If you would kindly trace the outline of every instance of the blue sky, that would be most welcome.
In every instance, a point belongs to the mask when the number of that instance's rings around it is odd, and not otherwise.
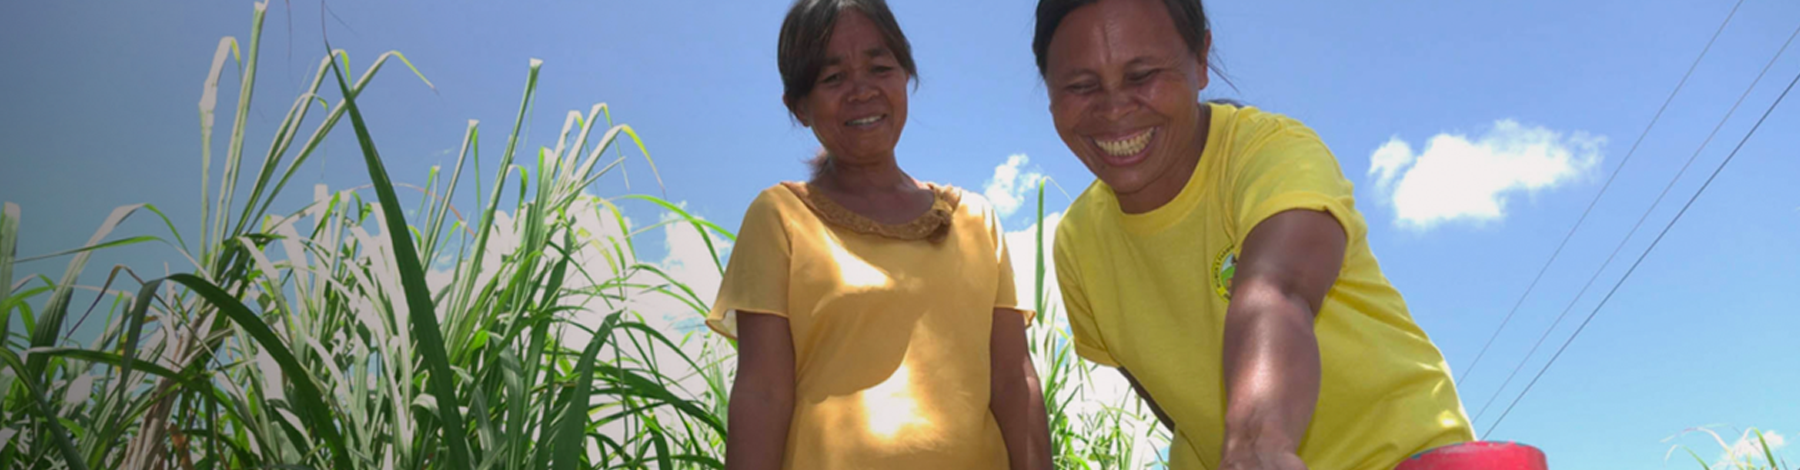
[[[1732,6],[1732,2],[1532,1],[1507,2],[1210,2],[1218,56],[1236,90],[1215,81],[1207,96],[1234,98],[1300,119],[1319,132],[1357,188],[1374,250],[1421,324],[1460,374],[1595,195]],[[394,179],[420,183],[431,165],[451,165],[466,119],[482,120],[485,158],[496,159],[513,119],[530,57],[546,61],[525,148],[549,144],[567,111],[603,102],[641,134],[660,168],[668,197],[727,227],[735,227],[755,191],[781,180],[801,178],[817,142],[783,114],[773,43],[786,1],[338,2],[323,17],[315,0],[270,4],[248,143],[259,151],[324,52],[320,28],[362,68],[382,51],[401,50],[437,85],[433,91],[392,63],[361,103]],[[1800,381],[1792,339],[1800,330],[1800,171],[1800,103],[1787,103],[1777,111],[1490,439],[1532,442],[1562,468],[1659,467],[1670,443],[1690,443],[1708,457],[1718,454],[1709,437],[1663,440],[1694,425],[1757,426],[1789,436],[1800,429]],[[0,199],[23,207],[22,256],[74,247],[116,206],[146,201],[168,209],[179,227],[197,226],[200,85],[220,36],[248,37],[249,2],[79,4],[34,2],[0,7],[0,104]],[[1029,50],[1032,1],[897,1],[895,12],[912,41],[922,76],[898,154],[914,176],[983,191],[1010,159],[1020,176],[1047,175],[1073,193],[1093,180],[1054,134]],[[1800,22],[1800,2],[1748,0],[1482,363],[1460,386],[1471,415],[1477,412]],[[1620,255],[1494,406],[1503,408],[1800,69],[1800,50],[1783,56]],[[342,131],[300,174],[301,182],[346,187],[367,182],[351,134]],[[146,246],[95,257],[90,274],[120,262],[151,273],[175,259],[168,249]],[[641,161],[628,164],[633,192],[658,192]],[[118,234],[162,234],[160,224],[140,215]],[[628,192],[616,175],[594,189],[601,195]],[[237,81],[226,74],[220,110],[232,106]],[[59,259],[24,265],[26,272],[61,272]],[[1028,207],[1005,220],[1015,230],[1031,226]],[[1494,408],[1476,426],[1484,432],[1501,410]],[[656,212],[639,206],[635,220],[655,220]],[[1053,212],[1068,201],[1050,197]]]

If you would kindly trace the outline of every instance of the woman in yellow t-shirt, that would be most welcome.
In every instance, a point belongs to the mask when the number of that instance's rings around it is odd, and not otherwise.
[[[1039,0],[1034,49],[1059,137],[1099,179],[1072,204],[1056,233],[1054,257],[1078,355],[1119,369],[1175,435],[1170,451],[1173,469],[1388,469],[1417,452],[1474,438],[1441,354],[1413,321],[1400,295],[1383,276],[1369,248],[1365,223],[1354,207],[1351,186],[1318,136],[1296,120],[1248,107],[1199,102],[1198,93],[1208,84],[1207,58],[1211,37],[1200,0]]]
[[[996,215],[977,194],[914,180],[899,168],[894,151],[907,117],[907,83],[917,74],[908,43],[883,0],[798,0],[781,27],[778,55],[786,105],[798,123],[811,129],[824,148],[809,182],[778,184],[759,193],[746,213],[708,326],[738,340],[738,368],[730,399],[726,460],[727,469],[1050,469],[1047,420],[1038,381],[1025,346],[1024,328],[1032,313],[1018,306],[1010,262]]]

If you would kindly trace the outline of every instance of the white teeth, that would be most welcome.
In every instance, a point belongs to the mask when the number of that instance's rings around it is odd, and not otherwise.
[[[854,126],[859,126],[871,124],[881,120],[885,116],[879,115],[848,121],[847,124]]]
[[[1113,141],[1108,141],[1093,139],[1094,143],[1110,156],[1127,156],[1136,154],[1142,151],[1148,144],[1155,131],[1155,128],[1141,132],[1135,136],[1129,138]]]

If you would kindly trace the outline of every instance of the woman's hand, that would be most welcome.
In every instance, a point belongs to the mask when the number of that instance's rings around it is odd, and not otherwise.
[[[1234,452],[1228,449],[1224,455],[1220,469],[1225,470],[1307,470],[1308,468],[1298,456],[1291,451],[1259,451],[1249,450]]]

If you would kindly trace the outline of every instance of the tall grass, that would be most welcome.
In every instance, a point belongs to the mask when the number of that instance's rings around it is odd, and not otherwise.
[[[1701,433],[1708,435],[1718,445],[1722,452],[1722,457],[1718,460],[1710,463],[1690,447],[1678,444],[1672,445],[1665,455],[1665,461],[1674,456],[1676,451],[1680,450],[1695,461],[1701,468],[1708,470],[1789,470],[1796,469],[1783,459],[1778,459],[1767,435],[1762,430],[1751,428],[1743,431],[1735,444],[1728,443],[1724,437],[1709,427],[1703,426],[1686,430],[1681,433],[1663,440],[1667,442],[1690,434]]]
[[[1116,382],[1121,382],[1116,371],[1105,370],[1076,356],[1073,349],[1071,334],[1060,310],[1060,293],[1049,288],[1046,255],[1050,248],[1045,200],[1047,179],[1040,179],[1037,184],[1034,244],[1033,297],[1039,313],[1028,332],[1030,352],[1038,369],[1050,425],[1053,462],[1058,469],[1117,469],[1167,466],[1157,449],[1166,446],[1170,438],[1168,431],[1160,427],[1134,392],[1119,389],[1105,390],[1096,385],[1096,374],[1113,374]]]
[[[337,49],[321,59],[309,87],[294,99],[264,151],[247,147],[246,136],[266,3],[257,3],[247,46],[228,36],[220,41],[199,103],[202,177],[201,221],[192,240],[155,205],[118,207],[81,247],[23,260],[15,256],[23,211],[9,202],[0,213],[0,435],[0,469],[213,469],[234,468],[440,469],[721,468],[731,348],[717,338],[657,329],[649,316],[707,310],[703,298],[657,265],[638,260],[634,237],[657,228],[696,230],[720,271],[718,247],[733,240],[731,233],[655,196],[604,197],[589,196],[602,177],[640,156],[656,172],[645,144],[629,125],[615,124],[605,103],[569,113],[554,143],[521,153],[523,124],[532,108],[541,62],[531,60],[516,118],[487,180],[481,179],[481,126],[471,120],[449,175],[433,170],[422,187],[393,183],[367,126],[358,99],[384,65],[397,58],[427,86],[431,83],[398,52],[382,53],[352,79],[350,55]],[[1095,367],[1072,356],[1066,328],[1045,320],[1029,330],[1044,380],[1058,468],[1129,468],[1156,456],[1137,447],[1154,428],[1130,395],[1100,407],[1084,386]],[[275,212],[274,203],[346,116],[370,180],[368,186],[334,191],[314,186],[310,203],[290,212]],[[167,245],[187,263],[180,273],[156,277],[125,267],[114,267],[101,287],[78,285],[93,252],[147,244]],[[233,60],[242,75],[223,157],[212,154],[220,77]],[[168,230],[162,236],[111,237],[122,221],[145,214],[158,218]],[[68,257],[62,276],[14,279],[16,263]],[[617,204],[643,204],[673,214],[663,222],[634,228]],[[1039,243],[1036,296],[1046,319],[1055,317]],[[70,337],[90,316],[103,328],[85,344]],[[459,191],[473,191],[476,208],[466,214],[452,205]],[[402,206],[402,189],[419,200],[412,210]],[[1039,187],[1039,241],[1043,241],[1043,196]]]
[[[355,100],[394,53],[383,54],[351,81],[349,55],[337,50],[321,60],[310,87],[294,100],[265,152],[247,151],[245,136],[266,3],[256,5],[248,48],[231,38],[222,39],[201,101],[202,171],[209,183],[197,245],[188,245],[180,230],[152,205],[125,206],[114,212],[85,246],[57,255],[73,257],[61,279],[12,279],[21,210],[8,203],[0,222],[0,327],[5,340],[0,468],[370,468],[720,468],[724,379],[715,347],[690,356],[693,341],[651,328],[634,305],[656,296],[699,311],[699,298],[653,265],[637,261],[631,237],[653,227],[630,228],[615,201],[582,193],[625,161],[627,147],[649,161],[643,143],[629,125],[615,125],[605,104],[570,114],[555,143],[536,152],[535,174],[517,162],[521,125],[532,103],[540,62],[531,63],[519,112],[474,220],[464,220],[449,204],[464,181],[464,165],[479,165],[480,126],[470,123],[453,173],[420,189],[420,211],[405,210]],[[372,182],[367,188],[334,192],[316,188],[312,203],[293,213],[272,213],[271,203],[347,115]],[[85,313],[72,300],[88,257],[97,249],[165,242],[191,264],[191,272],[147,280],[131,269],[117,269]],[[211,148],[219,75],[230,58],[238,59],[242,83],[219,176],[213,181]],[[140,212],[153,213],[170,228],[167,236],[104,241],[121,221]],[[67,339],[72,312],[84,316],[103,310],[106,326],[95,340],[83,346]],[[678,219],[709,237],[731,238],[722,229],[684,214]],[[611,233],[578,228],[577,218],[616,221]],[[142,285],[134,293],[110,288],[122,274]],[[706,377],[698,390],[681,383],[694,372]],[[428,272],[434,260],[450,260],[447,272]],[[661,354],[687,367],[672,373]],[[254,171],[245,192],[240,176]],[[514,192],[519,203],[500,206]],[[327,115],[313,123],[314,107]]]

